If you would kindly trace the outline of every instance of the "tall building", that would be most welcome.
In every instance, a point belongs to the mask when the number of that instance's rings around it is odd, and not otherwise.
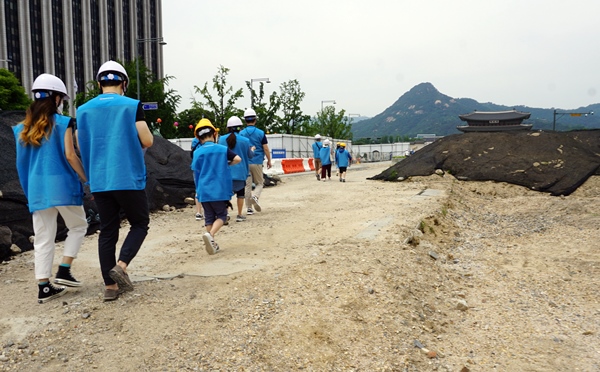
[[[108,60],[131,61],[140,56],[150,70],[160,78],[164,76],[162,41],[162,0],[0,0],[0,68],[7,68],[16,75],[28,93],[35,78],[43,72],[51,73],[61,78],[67,86],[68,93],[74,98],[76,91],[84,91],[86,82],[95,79],[96,72],[102,63]],[[74,113],[72,106],[70,112]]]

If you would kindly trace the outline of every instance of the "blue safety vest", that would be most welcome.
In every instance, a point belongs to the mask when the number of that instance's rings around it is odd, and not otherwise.
[[[233,180],[244,181],[248,178],[249,174],[249,160],[250,158],[248,154],[249,153],[250,145],[249,139],[240,135],[236,134],[236,146],[231,150],[242,159],[240,163],[234,165],[230,165],[229,167],[231,174]],[[232,134],[230,133],[220,137],[219,144],[223,145],[227,147],[227,138]]]
[[[313,158],[318,159],[320,159],[320,151],[322,147],[323,147],[321,142],[315,142],[312,144],[313,154]]]
[[[249,159],[249,164],[262,164],[265,156],[262,141],[265,136],[265,132],[255,126],[248,126],[240,132],[240,135],[245,137],[250,140],[250,145],[255,147],[254,151],[255,155],[252,159]]]
[[[20,182],[27,198],[30,212],[46,209],[57,206],[82,205],[83,189],[77,174],[67,161],[65,153],[64,137],[71,118],[58,114],[54,114],[54,126],[48,139],[42,137],[41,146],[26,145],[18,139],[25,126],[22,123],[12,127],[16,142],[16,164]]]
[[[98,192],[118,190],[144,190],[146,185],[146,168],[144,160],[144,153],[138,135],[136,124],[136,117],[139,101],[116,94],[102,94],[78,108],[77,113],[78,137],[82,161],[92,192]]]
[[[340,148],[337,152],[336,150],[335,159],[336,157],[336,163],[338,167],[348,167],[349,163],[349,160],[352,158],[349,152],[345,149]]]
[[[327,165],[331,164],[330,151],[330,147],[322,147],[320,150],[320,157],[322,164],[323,165]]]
[[[194,152],[191,168],[194,172],[194,179],[195,177],[197,199],[201,202],[222,201],[226,201],[230,200],[233,193],[231,173],[228,168],[227,147],[213,142],[206,142]]]

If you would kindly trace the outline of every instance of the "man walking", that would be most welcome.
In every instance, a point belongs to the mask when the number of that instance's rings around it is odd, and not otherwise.
[[[267,169],[271,169],[271,156],[266,136],[263,130],[256,127],[257,116],[255,111],[251,108],[244,111],[244,119],[246,123],[246,128],[241,131],[240,135],[250,139],[250,145],[255,147],[254,156],[249,162],[250,175],[246,181],[245,198],[247,209],[247,215],[252,215],[256,209],[259,213],[262,209],[259,203],[259,199],[264,186],[263,169],[263,162],[265,155],[267,158]],[[255,186],[254,195],[252,193],[252,182]]]
[[[312,144],[313,154],[313,161],[317,180],[320,181],[321,177],[320,175],[321,167],[320,151],[322,147],[320,134],[316,134],[314,138],[315,142]]]
[[[127,73],[123,66],[114,61],[108,61],[98,69],[97,79],[101,94],[78,108],[77,112],[78,138],[82,161],[99,214],[101,221],[98,249],[101,271],[105,286],[104,301],[116,300],[121,292],[133,290],[133,285],[126,271],[128,266],[137,254],[147,234],[149,222],[149,213],[146,192],[146,169],[143,150],[153,145],[153,136],[147,125],[141,102],[124,96],[129,81]],[[130,229],[123,243],[117,260],[115,256],[120,226],[120,212],[121,208],[130,224]]]

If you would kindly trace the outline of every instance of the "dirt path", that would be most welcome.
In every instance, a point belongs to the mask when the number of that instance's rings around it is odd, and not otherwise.
[[[153,214],[150,234],[129,272],[137,288],[113,303],[103,303],[96,252],[97,236],[88,236],[72,271],[85,285],[58,300],[42,305],[37,305],[31,251],[0,267],[0,370],[118,370],[135,371],[228,370],[395,370],[399,371],[574,370],[591,371],[600,368],[598,284],[598,215],[592,205],[599,205],[595,183],[577,195],[562,200],[512,186],[483,183],[461,183],[436,176],[400,183],[384,183],[365,180],[387,168],[387,163],[350,168],[347,182],[319,182],[309,173],[285,178],[282,184],[264,191],[261,203],[264,209],[241,224],[233,221],[216,236],[222,252],[208,257],[200,240],[201,223],[194,221],[192,209]],[[415,340],[431,352],[415,347]]]

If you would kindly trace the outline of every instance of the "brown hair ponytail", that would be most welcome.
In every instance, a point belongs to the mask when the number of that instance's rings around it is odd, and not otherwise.
[[[26,112],[26,117],[23,122],[24,128],[19,137],[20,141],[26,145],[41,146],[42,137],[48,139],[54,126],[54,115],[57,111],[56,104],[56,94],[54,93],[48,98],[34,101],[28,108]]]

